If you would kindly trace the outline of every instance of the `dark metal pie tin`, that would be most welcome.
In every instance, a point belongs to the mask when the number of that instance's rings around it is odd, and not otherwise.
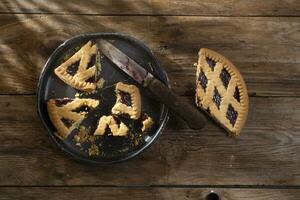
[[[64,83],[54,74],[54,70],[59,64],[63,62],[64,57],[74,53],[79,48],[89,40],[106,39],[110,41],[117,47],[163,82],[164,84],[170,86],[166,72],[162,69],[158,60],[147,46],[136,39],[126,35],[117,33],[94,33],[92,34],[85,34],[74,37],[66,41],[57,48],[52,54],[46,63],[40,75],[37,91],[37,103],[38,115],[53,141],[66,153],[76,160],[91,164],[104,164],[120,162],[136,156],[149,147],[158,137],[162,132],[168,120],[168,108],[159,102],[152,98],[150,93],[119,69],[104,56],[101,60],[102,69],[101,74],[105,81],[103,89],[91,94],[82,94],[81,98],[91,98],[100,100],[100,108],[88,114],[87,118],[82,122],[82,126],[89,128],[91,134],[97,125],[97,121],[101,115],[108,115],[116,99],[114,91],[114,84],[121,81],[130,84],[134,84],[140,89],[142,106],[142,113],[146,113],[153,118],[155,122],[150,131],[141,134],[139,131],[140,126],[138,121],[133,122],[125,119],[126,123],[130,124],[130,129],[132,137],[114,137],[109,135],[101,136],[95,141],[101,151],[98,156],[89,156],[87,151],[91,144],[88,142],[79,148],[74,142],[73,136],[78,133],[78,129],[73,130],[67,139],[61,140],[55,136],[54,132],[56,131],[48,115],[46,101],[52,98],[62,98],[66,97],[73,98],[78,91]],[[136,146],[137,139],[139,143]]]

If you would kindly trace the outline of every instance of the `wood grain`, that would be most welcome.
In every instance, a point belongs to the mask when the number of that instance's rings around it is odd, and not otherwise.
[[[21,199],[137,199],[186,199],[213,200],[205,198],[212,190],[218,194],[222,200],[298,200],[300,195],[300,103],[299,99],[300,95],[300,0],[228,0],[224,1],[220,0],[92,0],[88,1],[74,0],[0,0],[0,142],[0,200]],[[65,155],[54,145],[37,116],[35,91],[39,75],[47,59],[56,47],[65,40],[75,35],[92,32],[122,32],[133,36],[147,43],[158,57],[168,73],[173,90],[193,103],[195,68],[192,64],[197,61],[197,51],[202,47],[214,49],[232,60],[244,77],[251,97],[248,121],[240,137],[236,138],[226,137],[226,133],[210,120],[203,131],[190,130],[183,121],[172,115],[166,129],[160,138],[143,154],[127,162],[108,166],[88,166],[74,161]]]
[[[14,187],[10,188],[1,187],[0,190],[0,200],[12,200],[19,199],[26,200],[39,199],[48,200],[52,199],[69,200],[69,199],[76,200],[87,199],[92,200],[101,198],[102,199],[110,200],[121,199],[142,200],[146,199],[153,200],[169,200],[178,199],[201,200],[205,200],[206,196],[213,190],[223,200],[284,200],[298,200],[300,195],[300,189],[244,189],[224,188],[226,189],[218,188],[118,188],[80,187],[63,187],[55,188],[51,187],[17,188]],[[207,200],[213,200],[212,198]]]
[[[196,0],[192,1],[178,0],[114,0],[107,1],[103,0],[92,0],[87,3],[79,0],[68,1],[50,0],[52,1],[40,0],[17,0],[13,1],[5,0],[0,1],[0,13],[42,13],[71,14],[124,15],[208,15],[231,16],[278,16],[282,15],[287,16],[299,16],[300,12],[299,5],[300,7],[299,1],[295,0],[286,0],[282,1],[278,0],[272,0],[266,1],[254,0],[250,1],[244,0],[229,0],[225,1],[219,0]]]
[[[225,136],[225,132],[209,120],[206,128],[201,131],[194,131],[186,128],[182,122],[172,116],[167,129],[159,139],[145,152],[133,160],[115,165],[107,166],[88,166],[74,161],[62,153],[52,142],[40,122],[36,113],[35,96],[13,95],[0,95],[0,106],[2,110],[0,114],[0,186],[25,186],[54,185],[58,186],[69,185],[96,185],[101,186],[110,185],[117,186],[140,185],[144,186],[155,185],[237,185],[248,186],[264,185],[287,186],[300,186],[300,180],[299,168],[300,162],[300,102],[298,98],[284,97],[269,98],[255,97],[250,98],[250,112],[247,124],[240,137],[233,139]]]
[[[300,96],[300,73],[299,62],[300,22],[299,18],[239,17],[188,17],[180,16],[168,17],[160,16],[156,17],[146,16],[135,17],[131,16],[85,16],[29,15],[0,15],[0,36],[1,40],[0,51],[4,55],[0,57],[0,94],[34,94],[36,90],[37,80],[45,61],[54,49],[66,39],[78,34],[89,32],[122,32],[133,36],[149,44],[161,61],[162,65],[168,73],[174,91],[181,95],[194,95],[194,80],[196,68],[192,65],[197,61],[197,55],[199,48],[204,47],[214,49],[232,60],[244,76],[250,95],[255,96]]]

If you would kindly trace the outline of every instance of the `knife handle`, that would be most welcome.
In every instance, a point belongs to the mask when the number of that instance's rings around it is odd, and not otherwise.
[[[184,120],[190,128],[200,130],[198,129],[202,129],[205,125],[206,121],[202,113],[190,104],[184,100],[179,98],[176,94],[172,92],[169,88],[160,81],[153,77],[148,77],[145,81],[144,85],[149,89],[156,99],[163,103],[164,104],[168,107]]]

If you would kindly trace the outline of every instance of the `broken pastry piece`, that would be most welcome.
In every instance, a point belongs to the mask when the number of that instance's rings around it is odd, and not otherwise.
[[[63,140],[67,138],[67,137],[74,128],[84,119],[86,115],[90,110],[95,108],[99,105],[99,101],[91,99],[76,99],[65,98],[61,99],[50,99],[47,103],[47,107],[50,119],[57,131],[56,136]]]
[[[248,95],[246,86],[242,76],[237,69],[228,59],[216,52],[208,49],[201,49],[199,53],[199,57],[196,76],[196,102],[197,106],[204,110],[223,127],[224,127],[229,134],[234,136],[240,133],[246,121],[248,112]]]
[[[115,104],[112,109],[112,114],[118,115],[125,114],[129,115],[131,119],[139,119],[141,114],[141,101],[139,89],[134,85],[130,85],[120,82],[116,84],[116,89],[117,99]]]
[[[96,89],[96,81],[91,79],[95,79],[96,69],[97,71],[96,62],[97,46],[90,41],[89,41],[79,50],[72,56],[54,70],[55,74],[63,81],[70,86],[79,90],[88,92],[92,91]]]
[[[113,136],[125,136],[127,135],[129,130],[127,126],[122,122],[121,121],[119,125],[117,122],[114,118],[114,117],[110,115],[111,116],[102,116],[99,121],[98,124],[97,128],[94,133],[94,135],[100,135],[100,136],[104,135],[107,127],[110,129]]]
[[[144,114],[143,117],[142,126],[143,124],[142,128],[142,132],[144,132],[151,129],[152,126],[154,122],[152,118],[146,114]]]

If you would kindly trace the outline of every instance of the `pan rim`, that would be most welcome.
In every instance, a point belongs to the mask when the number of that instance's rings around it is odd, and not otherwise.
[[[117,163],[125,161],[136,157],[150,147],[160,136],[165,128],[167,123],[169,119],[169,111],[167,106],[163,105],[161,113],[162,116],[161,123],[149,142],[148,142],[142,147],[134,151],[128,155],[125,155],[119,159],[108,161],[104,161],[89,159],[78,155],[73,152],[67,148],[65,148],[63,144],[54,134],[51,130],[44,115],[48,113],[42,112],[42,105],[44,101],[42,97],[43,91],[42,93],[43,88],[44,78],[51,65],[49,65],[63,47],[75,41],[80,39],[92,37],[111,36],[115,36],[130,40],[134,42],[143,48],[151,57],[157,66],[160,70],[164,79],[166,79],[161,81],[170,88],[170,83],[166,71],[162,68],[158,59],[147,45],[141,41],[133,37],[123,33],[111,32],[99,32],[97,33],[88,33],[77,35],[66,40],[55,49],[49,57],[44,65],[42,70],[40,74],[37,86],[37,109],[38,115],[49,135],[53,142],[66,154],[73,159],[80,162],[85,163],[92,165],[103,165]]]

